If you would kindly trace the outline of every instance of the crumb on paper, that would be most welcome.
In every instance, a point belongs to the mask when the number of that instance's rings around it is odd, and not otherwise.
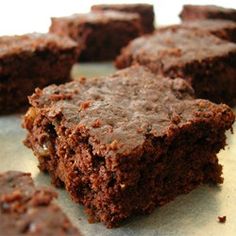
[[[221,223],[225,223],[226,221],[226,216],[218,216],[218,222]]]

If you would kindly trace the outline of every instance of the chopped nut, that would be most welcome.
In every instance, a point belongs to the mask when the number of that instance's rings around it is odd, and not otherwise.
[[[118,142],[119,141],[115,140],[110,144],[110,149],[113,150],[117,150],[118,148]]]
[[[34,121],[37,116],[39,112],[39,109],[34,107],[30,107],[27,112],[25,116],[25,120],[24,125],[27,129],[32,129]]]

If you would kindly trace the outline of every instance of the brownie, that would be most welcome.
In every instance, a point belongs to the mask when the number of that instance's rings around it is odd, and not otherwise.
[[[56,35],[48,34],[42,34],[34,33],[18,36],[4,36],[0,37],[0,114],[14,112],[18,112],[28,104],[27,96],[33,93],[34,89],[38,87],[42,88],[52,83],[59,84],[70,80],[70,71],[73,64],[76,60],[77,48],[77,44],[70,39],[61,37],[61,38]]]
[[[200,30],[205,31],[214,35],[222,39],[236,43],[236,23],[232,21],[224,20],[217,20],[219,19],[214,20],[210,19],[211,20],[205,20],[187,21],[182,23],[182,24],[163,27],[163,29],[175,27],[184,28],[188,29],[189,28],[193,28],[197,30]]]
[[[220,39],[207,32],[192,28],[185,29],[178,26],[157,30],[153,35],[148,36],[144,36],[134,40],[126,47],[122,51],[116,60],[116,64],[117,68],[124,68],[137,63],[148,67],[152,72],[173,78],[179,77],[180,76],[190,83],[194,89],[197,97],[207,99],[217,103],[226,103],[230,105],[236,104],[236,44]]]
[[[140,18],[138,14],[130,13],[126,13],[111,11],[104,11],[99,12],[94,12],[83,14],[75,14],[71,16],[65,17],[51,18],[51,22],[50,31],[59,35],[65,36],[69,36],[78,43],[78,47],[81,48],[81,54],[78,61],[101,61],[114,59],[119,53],[121,48],[126,45],[127,45],[129,41],[135,38],[140,35],[141,31],[141,27]]]
[[[0,222],[1,220],[0,229],[0,235],[8,235],[12,236],[27,235],[43,236],[56,235],[64,236],[68,235],[79,236],[80,234],[76,228],[71,223],[67,217],[56,204],[53,203],[53,199],[57,196],[55,192],[45,188],[36,188],[30,174],[16,171],[9,171],[4,173],[0,173]]]
[[[100,4],[96,5],[93,5],[91,8],[92,11],[111,10],[125,12],[135,13],[139,14],[140,18],[141,18],[141,22],[143,33],[149,33],[153,32],[154,28],[154,16],[155,18],[154,12],[153,5],[149,4]]]
[[[187,193],[202,183],[222,183],[222,168],[218,161],[216,154],[225,146],[226,139],[225,131],[231,128],[235,118],[233,113],[227,105],[217,105],[206,100],[194,99],[192,88],[182,79],[178,78],[174,80],[153,74],[143,67],[135,66],[117,72],[110,76],[90,79],[82,78],[77,81],[58,86],[49,86],[43,90],[37,89],[30,99],[31,107],[25,116],[23,126],[29,131],[25,144],[32,149],[39,161],[39,166],[42,171],[48,171],[54,184],[65,187],[70,194],[73,200],[84,205],[92,220],[104,222],[107,227],[117,226],[121,221],[132,215],[152,212],[156,207],[167,203],[180,194]]]
[[[191,21],[201,19],[223,19],[227,20],[236,21],[236,9],[220,7],[221,6],[211,5],[184,5],[182,10],[179,16],[180,16],[181,20],[186,21]]]

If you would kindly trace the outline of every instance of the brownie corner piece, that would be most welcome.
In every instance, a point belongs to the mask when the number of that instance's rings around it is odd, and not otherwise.
[[[57,194],[49,189],[43,188],[36,188],[30,174],[17,171],[8,171],[0,174],[0,222],[1,220],[0,229],[0,235],[9,235],[13,236],[22,235],[52,235],[57,234],[63,236],[79,236],[81,235],[77,229],[73,226],[67,217],[53,201]]]
[[[127,45],[129,41],[139,36],[141,32],[141,27],[140,18],[138,14],[132,13],[113,11],[96,11],[83,14],[75,14],[71,16],[65,17],[55,17],[51,18],[50,32],[60,35],[68,36],[77,42],[79,48],[81,53],[78,61],[100,61],[111,60],[115,58],[119,53],[121,48]]]
[[[214,5],[194,5],[186,4],[188,5],[184,5],[182,10],[180,14],[179,15],[182,21],[190,21],[202,19],[222,19],[227,20],[236,21],[236,9],[230,8],[225,8],[220,6]]]
[[[180,194],[187,193],[203,183],[222,183],[222,168],[218,161],[216,154],[225,146],[226,140],[225,131],[231,128],[235,118],[231,109],[226,105],[218,105],[206,100],[193,98],[193,90],[185,80],[178,78],[173,80],[159,75],[152,74],[147,68],[140,66],[134,66],[120,71],[110,76],[71,82],[64,85],[47,87],[43,90],[39,90],[30,98],[31,106],[24,119],[24,127],[28,130],[27,143],[38,159],[41,170],[49,172],[54,184],[63,183],[74,201],[83,204],[95,220],[105,223],[107,227],[115,227],[123,220],[133,215],[152,212],[157,207],[167,203]]]
[[[134,13],[140,14],[139,15],[141,19],[142,33],[152,33],[154,30],[154,19],[155,21],[154,9],[153,5],[149,4],[139,3],[141,4],[135,3],[137,4],[101,4],[93,5],[91,8],[92,11],[100,11],[109,10],[125,12]]]
[[[76,61],[77,54],[76,45],[71,39],[51,34],[32,33],[18,36],[0,36],[0,48],[1,46],[0,55],[0,114],[15,112],[25,108],[28,101],[26,97],[32,94],[36,87],[42,88],[51,84],[59,84],[70,80],[70,71],[72,66]]]
[[[194,89],[197,97],[210,100],[217,103],[225,103],[231,106],[236,104],[236,54],[236,44],[221,39],[203,30],[193,27],[184,28],[183,26],[176,25],[174,26],[157,29],[154,34],[140,37],[135,39],[122,49],[120,54],[115,61],[116,67],[120,69],[128,67],[133,64],[139,64],[148,67],[154,73],[173,78],[180,77],[189,82]]]

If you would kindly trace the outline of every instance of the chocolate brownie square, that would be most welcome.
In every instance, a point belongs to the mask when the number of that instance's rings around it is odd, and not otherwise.
[[[27,235],[44,236],[42,235],[81,236],[77,229],[73,226],[67,217],[53,201],[53,199],[57,196],[55,192],[45,188],[36,188],[30,175],[31,174],[15,171],[9,171],[4,173],[0,173],[0,223],[0,235],[4,236],[7,235],[12,236]]]
[[[154,16],[155,18],[154,12],[153,5],[149,4],[99,4],[97,5],[93,5],[91,8],[92,11],[111,10],[125,12],[136,13],[140,15],[142,28],[143,33],[149,33],[153,32],[154,28]]]
[[[191,84],[195,91],[197,97],[208,99],[217,103],[226,103],[230,105],[236,105],[236,44],[220,39],[209,33],[189,28],[187,29],[176,26],[158,30],[152,35],[148,36],[144,36],[134,40],[126,47],[122,51],[116,60],[116,64],[117,68],[124,68],[134,64],[139,64],[148,67],[152,72],[173,78],[182,77]]]
[[[75,14],[69,17],[65,17],[51,18],[51,22],[50,31],[59,35],[66,36],[70,37],[78,43],[78,47],[81,48],[81,54],[79,58],[80,61],[101,61],[114,59],[119,53],[121,48],[126,45],[127,45],[129,41],[135,38],[140,35],[141,31],[141,27],[140,18],[138,14],[126,13],[111,11],[103,11],[101,12],[94,12],[83,14]]]
[[[135,66],[120,71],[110,76],[91,79],[86,78],[59,86],[50,86],[42,90],[37,89],[30,99],[31,107],[25,116],[23,126],[29,131],[25,144],[32,149],[39,161],[39,166],[42,171],[48,171],[54,184],[64,186],[70,194],[73,200],[84,205],[88,213],[96,220],[103,222],[109,227],[115,226],[121,221],[132,215],[151,212],[158,206],[168,203],[180,194],[187,193],[202,183],[222,183],[222,168],[218,161],[216,154],[225,146],[226,139],[225,131],[231,128],[235,118],[233,113],[227,105],[217,105],[206,100],[194,99],[192,88],[183,80],[178,78],[174,80],[153,74],[143,67]]]
[[[0,114],[5,113],[15,112],[20,110],[28,104],[27,96],[33,93],[34,89],[38,87],[42,88],[53,83],[58,84],[69,81],[71,68],[74,62],[76,62],[77,50],[76,43],[67,38],[61,38],[56,35],[48,34],[42,34],[35,33],[19,36],[4,36],[0,37]]]
[[[180,16],[181,20],[185,21],[189,21],[201,19],[222,19],[234,21],[236,22],[236,9],[220,7],[221,6],[211,5],[184,5],[182,10],[179,16]]]

